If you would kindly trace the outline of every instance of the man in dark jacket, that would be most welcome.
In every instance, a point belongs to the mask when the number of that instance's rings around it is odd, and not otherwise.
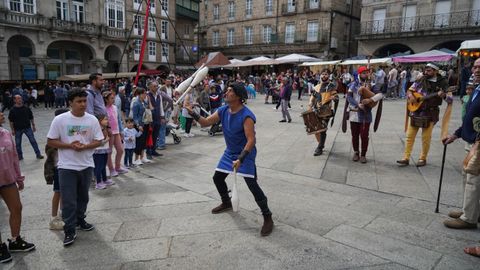
[[[291,98],[292,92],[292,87],[287,77],[283,77],[283,82],[280,88],[280,94],[282,111],[282,115],[283,119],[278,122],[286,122],[290,123],[292,120],[290,115],[288,111],[288,104]]]
[[[453,211],[449,213],[449,216],[453,218],[444,222],[444,226],[454,229],[468,229],[477,228],[477,223],[479,219],[480,215],[480,175],[474,175],[466,172],[466,183],[465,187],[463,207],[462,211]],[[453,135],[449,135],[444,141],[444,144],[448,144],[454,141],[458,138],[461,138],[471,146],[478,140],[479,133],[474,130],[473,119],[480,116],[480,59],[477,59],[474,64],[473,69],[473,82],[475,89],[470,98],[467,104],[465,116],[461,127],[457,129]]]

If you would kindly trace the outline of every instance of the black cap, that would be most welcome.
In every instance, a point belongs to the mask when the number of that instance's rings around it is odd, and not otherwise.
[[[236,96],[240,97],[240,98],[243,104],[248,98],[248,96],[247,91],[243,85],[241,84],[235,83],[237,84],[232,84],[231,86]]]

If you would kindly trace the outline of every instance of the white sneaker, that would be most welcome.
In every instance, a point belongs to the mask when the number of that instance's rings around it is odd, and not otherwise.
[[[143,164],[143,163],[139,158],[137,161],[136,159],[133,163],[133,165],[138,166],[144,165]]]
[[[52,230],[63,230],[64,225],[64,221],[63,223],[62,219],[58,216],[54,217],[53,216],[49,224],[49,229]]]
[[[189,138],[191,136],[187,133],[186,133],[182,135],[186,138]]]
[[[191,134],[188,134],[190,138],[191,138],[195,137],[195,134],[193,133],[189,133]]]
[[[145,157],[141,160],[141,162],[146,163],[152,163],[152,160],[149,159]]]

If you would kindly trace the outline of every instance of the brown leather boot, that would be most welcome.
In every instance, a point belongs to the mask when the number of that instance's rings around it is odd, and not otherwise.
[[[212,214],[217,214],[231,210],[232,210],[232,205],[230,200],[228,201],[223,202],[218,206],[216,207],[211,210]]]
[[[273,229],[274,225],[274,223],[272,219],[272,215],[270,214],[266,215],[262,215],[264,216],[264,223],[261,229],[261,236],[266,236],[270,235]]]

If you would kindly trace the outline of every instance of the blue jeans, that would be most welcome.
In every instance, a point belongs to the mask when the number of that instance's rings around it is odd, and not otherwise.
[[[75,233],[77,224],[83,222],[86,216],[85,214],[89,200],[89,189],[92,176],[93,168],[87,168],[80,171],[65,169],[59,169],[60,190],[62,203],[62,217],[65,224],[64,229],[65,234],[71,234]]]
[[[97,185],[98,183],[107,181],[106,168],[108,159],[108,155],[107,153],[103,153],[101,154],[93,154],[93,158],[95,166],[94,171],[94,173],[96,180]]]
[[[131,166],[132,166],[133,162],[133,158],[134,150],[136,149],[123,149],[125,150],[124,159],[124,164],[126,167]]]
[[[400,96],[402,99],[406,97],[406,92],[407,82],[406,80],[402,80],[401,83],[401,89]]]
[[[159,131],[159,135],[156,143],[158,148],[164,148],[166,144],[166,124],[161,124],[160,127]]]
[[[15,130],[15,140],[17,153],[19,158],[21,159],[23,158],[22,145],[22,140],[23,134],[25,134],[29,140],[33,148],[36,155],[39,156],[41,155],[38,145],[34,136],[34,134],[32,128],[26,128],[28,129]]]

